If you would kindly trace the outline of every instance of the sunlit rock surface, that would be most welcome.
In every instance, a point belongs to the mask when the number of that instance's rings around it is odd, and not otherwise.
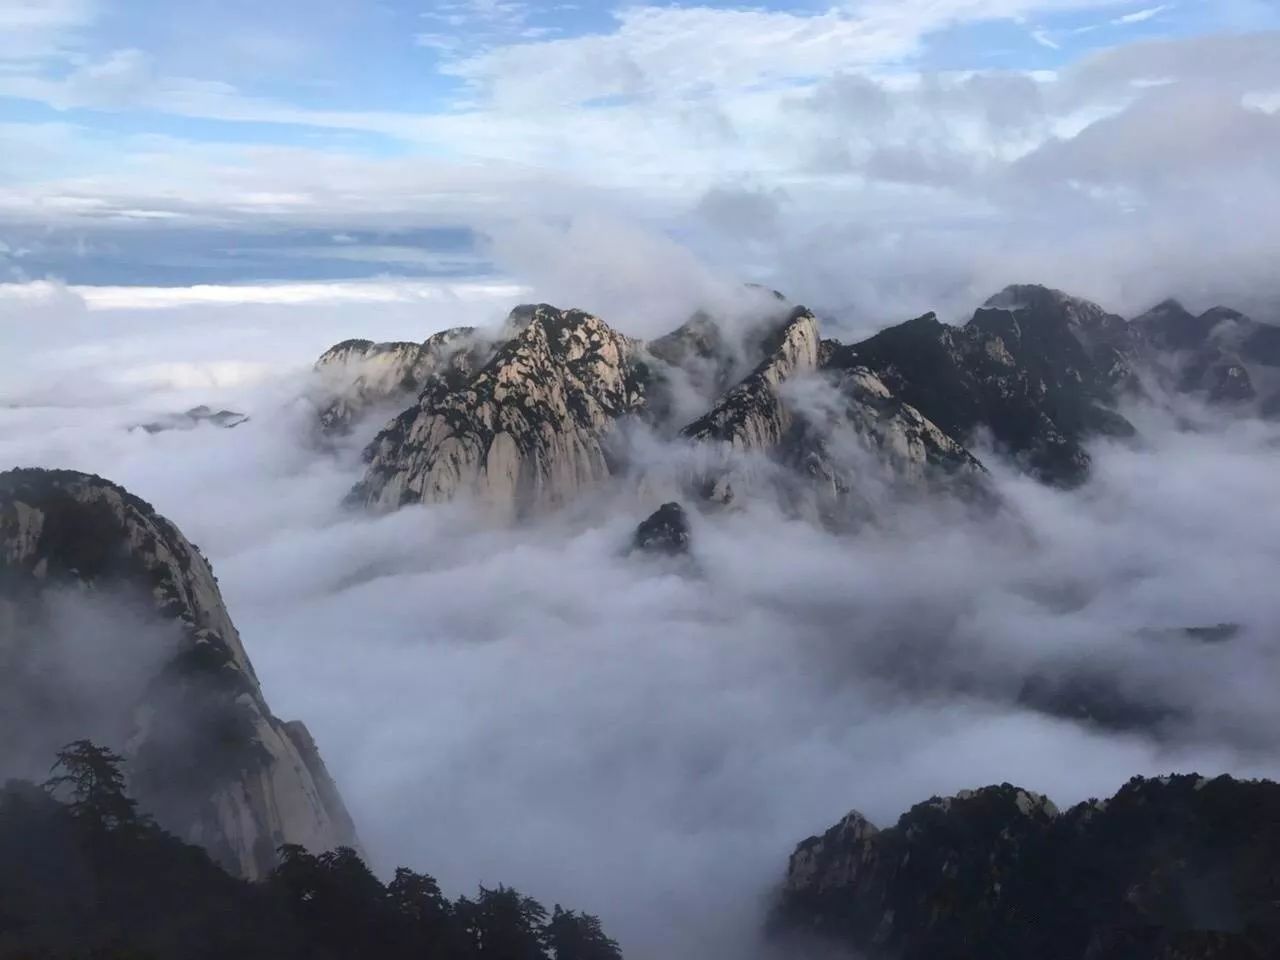
[[[389,509],[406,503],[447,501],[461,495],[480,502],[502,516],[515,517],[535,508],[556,506],[613,475],[606,440],[616,422],[644,406],[649,376],[639,343],[614,331],[603,320],[580,311],[565,311],[543,304],[519,309],[510,323],[519,331],[499,349],[485,366],[457,386],[438,378],[429,383],[418,400],[383,429],[368,449],[368,471],[353,496],[371,507]]]
[[[1090,475],[1089,443],[1098,437],[1129,438],[1136,432],[1119,408],[1154,385],[1248,412],[1280,416],[1280,331],[1220,307],[1195,317],[1170,300],[1131,322],[1062,291],[1022,284],[995,294],[963,327],[944,324],[933,313],[898,324],[855,344],[822,338],[817,316],[776,296],[750,318],[728,319],[700,311],[667,334],[646,343],[624,336],[598,316],[543,304],[517,308],[487,351],[469,330],[449,331],[421,345],[352,341],[334,348],[320,366],[380,363],[344,393],[327,414],[337,428],[371,405],[417,394],[365,450],[369,469],[350,500],[382,511],[410,503],[471,499],[507,520],[559,507],[631,470],[619,430],[632,419],[664,440],[686,445],[693,463],[673,494],[725,505],[765,492],[793,513],[835,527],[855,526],[873,516],[887,498],[944,494],[987,501],[986,470],[969,448],[983,440],[1042,482],[1074,487]]]

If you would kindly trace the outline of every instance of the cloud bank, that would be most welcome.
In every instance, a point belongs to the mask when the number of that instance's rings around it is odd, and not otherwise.
[[[0,404],[0,461],[98,471],[151,501],[209,555],[273,709],[310,725],[381,871],[401,862],[436,873],[450,891],[500,881],[599,913],[633,958],[755,957],[762,910],[793,844],[855,806],[882,823],[926,795],[1010,779],[1067,802],[1109,793],[1132,774],[1190,770],[1280,776],[1280,752],[1274,744],[1280,524],[1273,506],[1280,433],[1273,424],[1222,421],[1195,407],[1129,411],[1143,431],[1141,446],[1098,445],[1092,482],[1072,494],[1039,487],[992,462],[1007,514],[980,522],[939,506],[885,509],[877,526],[840,538],[784,518],[761,502],[745,512],[694,518],[694,574],[622,555],[634,524],[657,505],[629,493],[512,531],[488,527],[461,506],[411,509],[373,519],[337,506],[360,470],[356,449],[315,445],[306,368],[323,347],[346,336],[417,337],[463,321],[497,320],[507,300],[354,302],[259,297],[261,303],[179,302],[114,310],[48,284],[0,290],[9,370]],[[1158,719],[1120,730],[1056,719],[1025,704],[1027,680],[1101,675],[1124,697],[1163,708]],[[239,427],[150,434],[125,428],[200,403],[246,411],[253,419]],[[1229,622],[1240,628],[1228,642],[1207,645],[1180,629]]]

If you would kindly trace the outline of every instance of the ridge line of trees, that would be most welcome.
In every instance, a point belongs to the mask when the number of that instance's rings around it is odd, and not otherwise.
[[[536,900],[502,885],[450,900],[431,876],[401,866],[385,885],[350,847],[314,854],[297,845],[282,845],[278,867],[263,882],[251,883],[227,874],[200,848],[187,844],[160,828],[127,793],[122,756],[84,739],[62,747],[43,786],[11,780],[0,792],[0,960],[196,960],[232,957],[254,960],[622,960],[619,945],[605,934],[597,917],[555,905],[550,912]]]

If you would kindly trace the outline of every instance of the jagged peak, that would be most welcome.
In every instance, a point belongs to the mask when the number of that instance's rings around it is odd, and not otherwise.
[[[503,328],[506,347],[513,341],[530,341],[544,336],[549,345],[563,345],[576,334],[592,335],[605,334],[628,341],[633,339],[616,330],[607,322],[597,315],[580,308],[561,308],[545,303],[519,305],[510,312]]]
[[[695,440],[714,440],[726,442],[739,449],[767,449],[780,440],[790,420],[776,392],[781,383],[795,375],[817,369],[820,349],[817,318],[806,307],[798,306],[789,313],[785,322],[766,341],[766,355],[752,372],[722,396],[712,409],[682,430],[682,435]]]
[[[912,808],[903,818],[904,822],[920,811],[927,809],[949,812],[957,805],[993,805],[1005,807],[1010,806],[1023,816],[1032,817],[1039,815],[1050,819],[1059,816],[1059,809],[1047,796],[1006,782],[998,785],[990,785],[975,789],[966,789],[949,796],[936,796]]]
[[[1190,313],[1180,300],[1171,297],[1163,300],[1144,313],[1144,316],[1150,315],[1169,314],[1190,315]]]
[[[1202,321],[1209,321],[1215,324],[1226,322],[1234,322],[1249,321],[1249,317],[1240,311],[1221,305],[1217,305],[1203,312],[1198,318]]]
[[[1024,283],[1009,285],[987,299],[982,306],[987,308],[1016,311],[1029,307],[1050,304],[1066,305],[1086,302],[1061,290],[1038,284]]]
[[[341,341],[327,349],[316,361],[315,368],[319,370],[331,365],[366,359],[391,353],[410,354],[447,346],[455,341],[474,336],[477,332],[476,328],[468,326],[446,328],[431,335],[422,341],[375,341],[363,338],[353,338]]]
[[[376,345],[374,340],[360,338],[349,338],[333,345],[322,353],[316,362],[316,366],[320,367],[346,358],[352,354],[362,354],[368,351]]]

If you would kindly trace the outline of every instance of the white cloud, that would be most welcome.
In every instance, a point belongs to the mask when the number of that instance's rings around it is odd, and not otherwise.
[[[1019,520],[971,523],[941,511],[884,515],[885,528],[842,540],[764,510],[694,518],[698,576],[681,576],[622,556],[632,525],[654,505],[622,495],[576,517],[493,531],[454,508],[411,509],[383,518],[356,517],[337,504],[361,468],[355,448],[327,452],[310,444],[304,370],[325,345],[348,336],[411,338],[486,316],[480,305],[286,302],[176,304],[163,310],[88,309],[74,293],[47,285],[0,289],[0,353],[24,378],[6,378],[0,412],[0,460],[91,469],[124,483],[171,518],[208,554],[274,710],[309,722],[381,871],[399,862],[437,874],[450,893],[499,882],[597,913],[632,957],[755,959],[760,920],[793,844],[856,807],[884,823],[926,796],[1006,780],[1049,792],[1060,804],[1110,793],[1133,774],[1177,770],[1278,776],[1275,639],[1280,607],[1275,586],[1280,517],[1271,509],[1280,448],[1274,424],[1202,422],[1189,432],[1159,413],[1143,421],[1145,447],[1098,447],[1094,482],[1074,493],[1043,489],[998,469],[996,478]],[[1101,666],[1123,691],[1168,698],[1189,716],[1160,735],[1109,733],[1039,716],[1015,704],[1027,675],[1066,672]],[[202,402],[252,413],[243,427],[150,435],[124,427]],[[1213,647],[1138,636],[1137,628],[1199,625],[1240,621],[1241,636]]]
[[[7,70],[18,68],[32,69],[47,59],[66,56],[71,41],[79,35],[81,30],[91,24],[98,13],[99,5],[95,0],[0,0],[0,68]]]
[[[1111,22],[1116,25],[1130,25],[1148,21],[1171,9],[1171,4],[1162,4],[1157,6],[1137,11],[1115,18]]]
[[[885,310],[902,299],[873,294],[872,287],[921,288],[906,300],[924,307],[980,295],[1001,256],[1044,270],[1062,269],[1043,237],[1091,233],[1123,243],[1112,271],[1134,277],[1158,268],[1147,248],[1218,230],[1215,210],[1236,209],[1253,228],[1226,237],[1250,283],[1260,275],[1252,265],[1270,252],[1277,176],[1255,160],[1270,138],[1266,97],[1280,85],[1280,37],[1270,32],[1127,45],[1099,52],[1050,74],[987,71],[922,74],[908,67],[921,37],[959,18],[1038,16],[1072,4],[950,2],[851,5],[809,17],[792,12],[642,6],[626,9],[608,34],[501,45],[453,66],[475,83],[467,108],[432,115],[313,110],[246,95],[223,83],[169,78],[148,55],[124,49],[83,63],[61,80],[0,78],[0,87],[64,106],[139,107],[191,115],[382,133],[404,142],[406,156],[370,156],[321,134],[317,148],[198,143],[153,135],[110,139],[81,127],[32,125],[4,161],[10,174],[0,192],[1,240],[23,250],[46,225],[88,232],[150,222],[161,245],[163,225],[248,226],[265,230],[301,225],[331,231],[459,224],[497,235],[526,220],[525,232],[571,221],[610,220],[689,238],[702,258],[838,306]],[[721,201],[741,190],[787,201],[729,225],[742,203]],[[402,266],[425,258],[368,243],[345,257]],[[1142,216],[1172,233],[1142,245]],[[1224,261],[1210,257],[1190,271],[1196,285]],[[836,262],[857,255],[869,266],[860,272]],[[938,260],[912,263],[919,249],[930,249]]]
[[[1061,49],[1061,45],[1053,39],[1049,32],[1043,29],[1032,30],[1031,35],[1035,42],[1049,49],[1056,50]]]

